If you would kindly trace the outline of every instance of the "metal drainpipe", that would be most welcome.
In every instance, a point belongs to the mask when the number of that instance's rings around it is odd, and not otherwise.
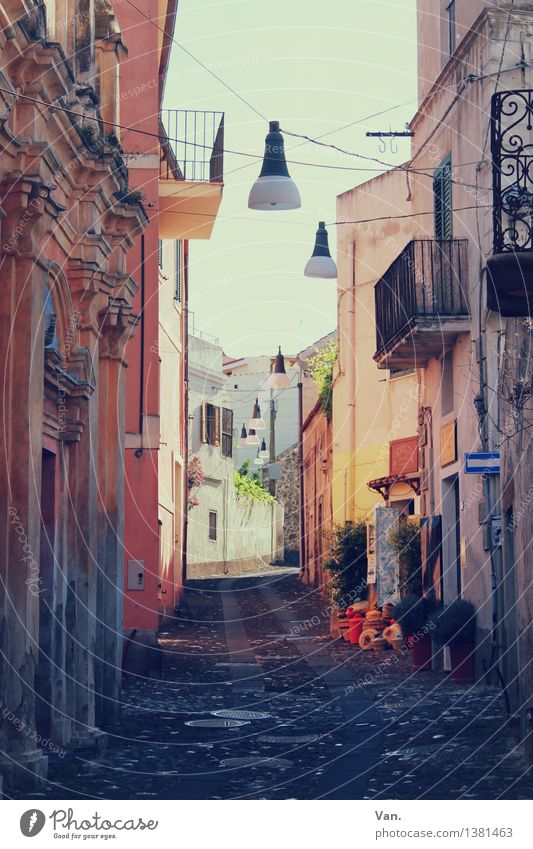
[[[139,402],[139,432],[141,436],[141,454],[142,452],[143,417],[144,397],[144,352],[145,330],[145,317],[144,313],[145,305],[145,237],[143,233],[141,236],[141,322],[140,345],[140,379]]]
[[[499,651],[501,647],[501,629],[499,605],[499,596],[501,592],[502,580],[501,570],[497,566],[492,536],[492,526],[493,504],[491,487],[492,483],[488,475],[483,475],[483,489],[486,507],[488,549],[491,569],[492,627],[491,640],[491,654],[486,674],[488,678],[493,667],[502,687],[508,711],[509,711],[509,702],[507,690],[499,664]],[[483,451],[488,451],[490,443],[487,430],[487,406],[485,367],[483,356],[483,335],[486,329],[483,325],[482,318],[482,308],[483,280],[486,276],[486,268],[480,259],[479,280],[478,317],[479,351],[479,384],[480,388],[478,402],[476,406],[479,420],[479,430]]]
[[[298,410],[299,432],[298,454],[299,458],[299,473],[300,495],[300,574],[301,578],[305,574],[306,566],[305,526],[304,521],[305,517],[304,498],[304,479],[303,456],[303,394],[302,367],[300,362],[300,367],[298,387]]]
[[[188,259],[188,241],[184,239],[184,263],[183,296],[183,326],[184,378],[183,423],[184,482],[184,509],[182,551],[182,581],[184,585],[187,578],[187,546],[188,524],[188,465],[189,443],[189,342],[188,334],[189,322],[188,296],[189,290]]]

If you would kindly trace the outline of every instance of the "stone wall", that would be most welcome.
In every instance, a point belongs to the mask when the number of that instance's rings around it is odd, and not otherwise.
[[[242,574],[283,560],[283,506],[277,502],[257,502],[250,498],[238,497],[233,488],[206,482],[199,490],[199,505],[190,511],[188,533],[188,560],[187,579],[216,576],[226,574]],[[218,510],[217,540],[209,539],[209,511]]]
[[[298,445],[295,444],[280,454],[276,461],[280,466],[280,480],[276,482],[276,497],[284,507],[284,562],[295,564],[299,562],[299,521],[300,499],[299,470]],[[268,481],[268,471],[264,470],[264,477]]]

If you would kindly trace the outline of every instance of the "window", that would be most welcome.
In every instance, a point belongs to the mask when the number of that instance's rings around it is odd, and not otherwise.
[[[217,511],[209,511],[209,517],[208,536],[210,541],[217,541]]]
[[[182,244],[180,240],[176,240],[176,263],[175,272],[176,278],[175,299],[179,302],[181,302],[181,284],[182,262]]]
[[[397,378],[413,375],[415,373],[415,369],[411,368],[405,369],[397,368],[399,369],[389,369],[389,377],[391,380]]]
[[[456,47],[456,0],[451,0],[446,8],[447,13],[448,35],[448,52],[451,56],[455,51]]]
[[[161,270],[163,267],[163,243],[161,239],[159,239],[158,242],[158,265]]]
[[[220,413],[220,408],[209,403],[202,403],[201,426],[201,439],[203,443],[214,446],[218,446],[220,442],[220,427],[219,423]]]
[[[434,172],[433,182],[434,202],[435,228],[435,237],[438,241],[447,240],[452,238],[452,219],[453,215],[452,202],[452,176],[451,155],[449,154],[442,162]]]
[[[226,408],[222,408],[222,455],[225,457],[232,457],[233,439],[233,411]]]

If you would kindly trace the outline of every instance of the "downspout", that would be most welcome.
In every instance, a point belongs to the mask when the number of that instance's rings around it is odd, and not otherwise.
[[[355,409],[356,387],[355,351],[356,329],[356,263],[355,240],[351,243],[352,261],[352,276],[350,292],[350,304],[347,317],[348,321],[350,350],[345,358],[345,368],[348,379],[349,433],[349,458],[347,488],[347,501],[345,512],[347,520],[351,521],[355,520],[354,510],[356,473],[355,468]]]
[[[140,355],[140,377],[139,400],[139,431],[141,438],[140,452],[142,455],[143,414],[144,400],[144,354],[145,332],[145,317],[144,313],[145,307],[145,237],[143,233],[141,236],[141,310]]]
[[[185,584],[187,577],[187,546],[188,524],[188,468],[189,446],[189,298],[188,241],[184,240],[184,269],[182,314],[183,312],[183,375],[184,385],[183,408],[183,446],[184,468],[184,511],[182,545],[182,583]]]
[[[300,531],[300,577],[303,578],[306,572],[306,551],[305,538],[304,479],[303,454],[303,393],[302,370],[302,365],[300,362],[299,367],[298,398],[298,418],[299,426],[298,430],[299,434],[298,447],[299,468],[300,508],[300,515],[299,519]]]

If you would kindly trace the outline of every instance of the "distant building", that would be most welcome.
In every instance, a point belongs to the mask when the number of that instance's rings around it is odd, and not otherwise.
[[[282,558],[283,510],[278,502],[257,502],[250,498],[238,497],[234,486],[236,439],[231,393],[227,389],[227,378],[224,370],[222,349],[213,339],[205,335],[189,335],[189,444],[190,450],[189,469],[197,469],[199,464],[203,480],[200,486],[193,486],[188,495],[189,506],[187,542],[187,578],[191,578],[253,571]],[[250,474],[260,468],[251,461]]]

